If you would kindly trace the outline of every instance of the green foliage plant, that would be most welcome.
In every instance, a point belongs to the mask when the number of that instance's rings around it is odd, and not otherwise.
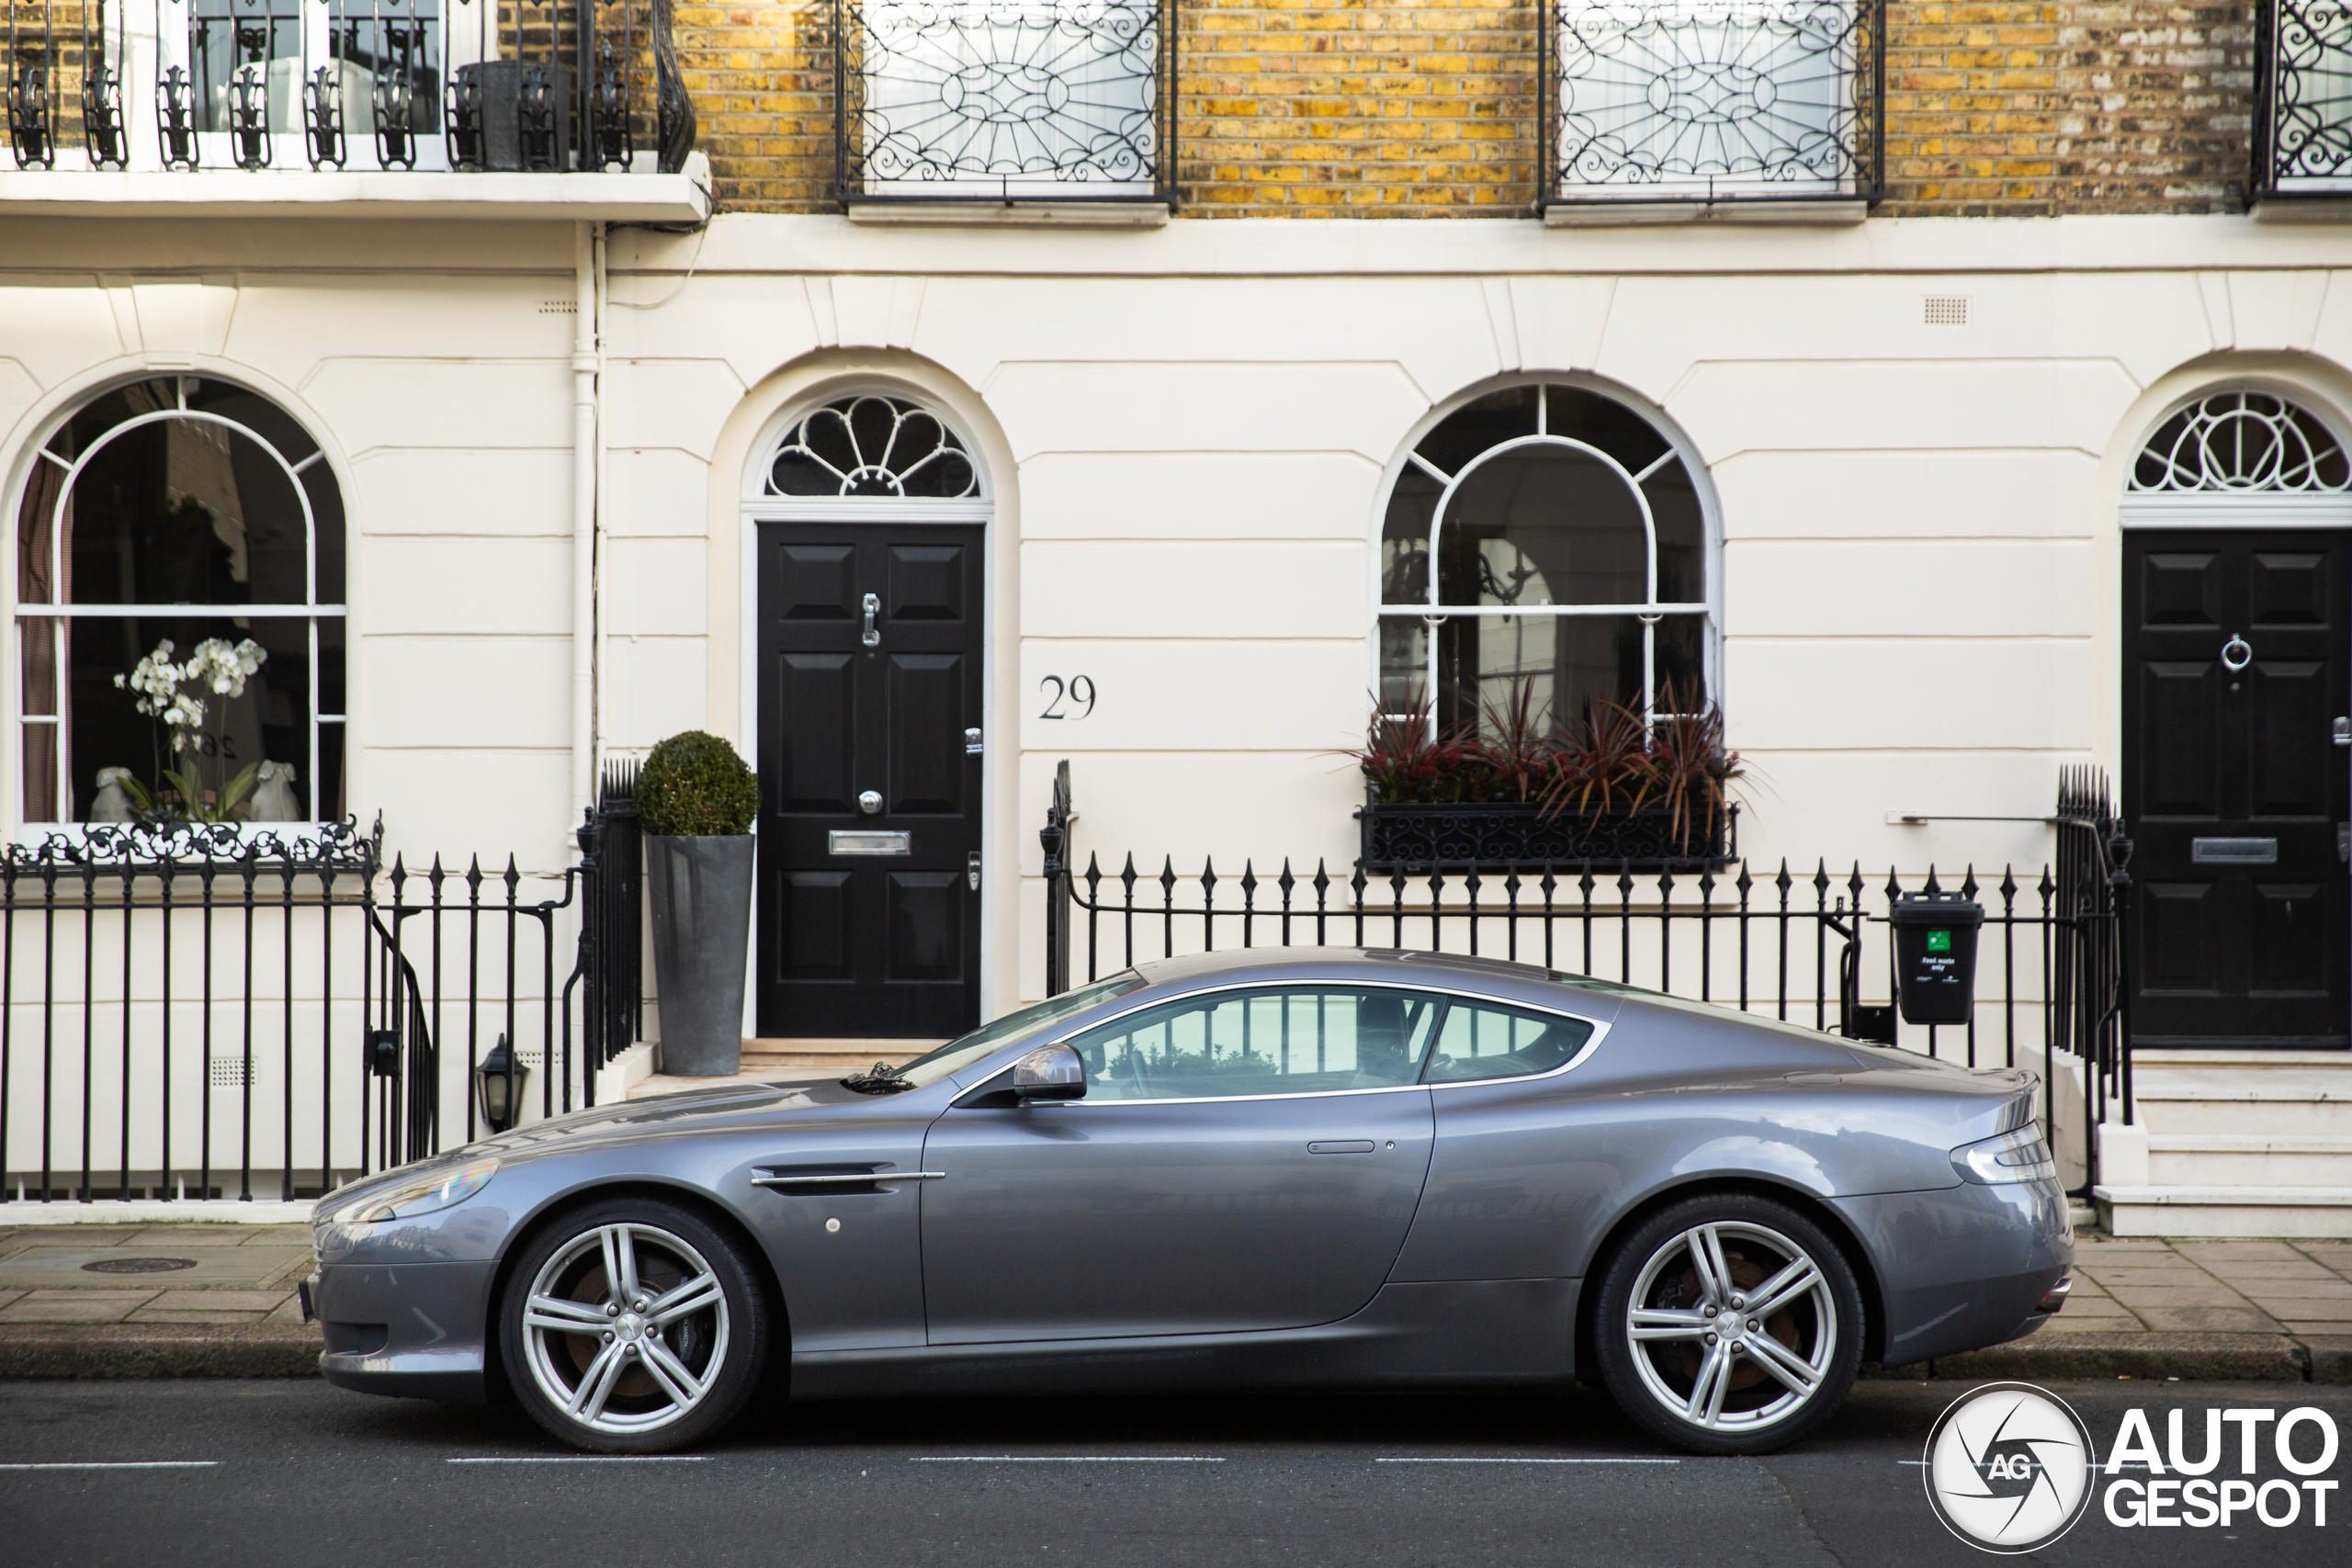
[[[757,775],[727,740],[703,731],[686,731],[666,739],[654,747],[639,775],[635,796],[643,830],[657,836],[739,836],[749,832],[762,803]]]

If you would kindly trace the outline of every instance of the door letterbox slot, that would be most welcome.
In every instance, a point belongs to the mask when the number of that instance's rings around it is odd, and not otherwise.
[[[828,834],[828,853],[834,855],[908,855],[911,853],[910,830],[830,830]]]
[[[2278,841],[2276,838],[2244,838],[2199,837],[2191,840],[2191,863],[2201,864],[2275,864],[2278,861]]]

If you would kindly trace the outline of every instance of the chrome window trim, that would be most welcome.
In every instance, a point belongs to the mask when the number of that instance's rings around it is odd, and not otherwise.
[[[1418,1081],[1405,1085],[1265,1094],[1041,1102],[1027,1108],[1056,1107],[1211,1104],[1277,1100],[1327,1099],[1485,1086],[1503,1082],[1536,1082],[1566,1075],[1590,1057],[1614,1024],[1561,1010],[1438,985],[1418,985],[1388,980],[1287,980],[1252,981],[1163,997],[1091,1021],[1082,1027],[1029,1048],[1062,1044],[1132,1015],[1190,998],[1237,992],[1315,987],[1351,989],[1387,989],[1510,1007],[1583,1023],[1594,1031],[1583,1047],[1568,1062],[1540,1074],[1510,1075],[1435,1084]],[[1001,1066],[977,1073],[972,1084],[959,1086],[959,1093],[967,1092],[1004,1070]]]

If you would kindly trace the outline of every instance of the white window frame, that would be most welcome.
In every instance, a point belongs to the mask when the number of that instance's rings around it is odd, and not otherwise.
[[[1374,626],[1370,650],[1371,689],[1378,705],[1383,682],[1379,626],[1385,620],[1418,618],[1425,623],[1424,716],[1435,733],[1439,697],[1439,626],[1451,617],[1634,617],[1644,620],[1643,711],[1645,724],[1656,721],[1656,622],[1665,615],[1694,615],[1702,618],[1702,667],[1712,703],[1724,708],[1722,661],[1722,532],[1720,513],[1705,466],[1688,439],[1653,406],[1593,378],[1566,374],[1531,374],[1498,379],[1455,397],[1415,426],[1383,479],[1374,516],[1371,574]],[[1462,482],[1483,465],[1507,451],[1547,446],[1598,458],[1629,486],[1641,510],[1647,550],[1645,597],[1642,603],[1496,606],[1443,604],[1437,544],[1452,502]],[[1432,432],[1473,401],[1498,391],[1528,386],[1567,389],[1606,398],[1639,416],[1667,445],[1667,450],[1636,474],[1610,455],[1586,443],[1548,432],[1548,397],[1537,399],[1537,433],[1508,439],[1480,452],[1453,475],[1419,456],[1419,447]],[[1641,484],[1674,459],[1683,463],[1702,513],[1704,598],[1700,602],[1657,602],[1657,524]],[[1386,519],[1397,480],[1410,466],[1444,486],[1433,510],[1428,541],[1427,602],[1419,605],[1390,604],[1383,593],[1383,547],[1386,540]]]
[[[9,785],[16,821],[27,829],[74,831],[87,827],[86,821],[62,817],[35,822],[28,817],[22,761],[27,728],[38,725],[63,730],[71,719],[64,653],[70,621],[85,618],[187,617],[216,612],[253,619],[305,618],[310,661],[307,769],[302,781],[310,812],[304,823],[236,824],[285,836],[324,823],[319,798],[322,724],[342,726],[347,781],[349,722],[347,713],[325,713],[320,707],[320,621],[344,620],[346,707],[352,648],[347,604],[318,601],[318,521],[301,475],[326,457],[322,445],[300,461],[289,461],[264,434],[226,416],[187,407],[188,380],[218,378],[175,376],[175,407],[138,414],[111,426],[69,463],[51,449],[58,431],[96,398],[85,398],[34,449],[33,460],[64,469],[66,475],[44,526],[51,584],[62,582],[63,513],[82,475],[93,459],[130,430],[177,420],[214,425],[253,440],[284,473],[302,509],[305,527],[305,601],[300,604],[76,604],[24,600],[11,562],[10,599],[14,623],[50,622],[53,640],[51,714],[25,712],[20,636],[9,661],[17,666],[8,699],[15,711],[18,761]],[[66,810],[72,800],[69,748],[55,746],[59,810]]]

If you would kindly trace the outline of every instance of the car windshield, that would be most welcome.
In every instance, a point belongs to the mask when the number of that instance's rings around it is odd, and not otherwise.
[[[1146,983],[1142,976],[1131,970],[1014,1011],[908,1063],[893,1077],[913,1087],[928,1086],[970,1065],[1003,1046],[1035,1033],[1097,1004],[1141,988]]]

